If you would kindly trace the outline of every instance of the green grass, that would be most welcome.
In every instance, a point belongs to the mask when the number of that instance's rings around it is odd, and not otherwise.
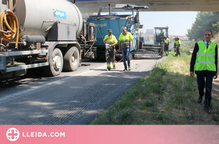
[[[128,125],[133,124],[189,124],[219,124],[219,98],[213,98],[212,103],[213,106],[211,115],[208,115],[203,109],[203,105],[197,104],[198,95],[196,77],[189,77],[189,66],[191,58],[191,52],[190,54],[191,47],[194,47],[194,42],[182,45],[182,53],[180,57],[175,57],[175,53],[171,52],[169,56],[155,67],[149,74],[142,79],[134,86],[123,96],[115,103],[111,105],[96,118],[91,124],[111,124],[115,125],[128,124]]]

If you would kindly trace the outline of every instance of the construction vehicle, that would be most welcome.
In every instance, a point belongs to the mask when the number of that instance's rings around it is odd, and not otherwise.
[[[131,58],[161,58],[164,52],[164,46],[163,42],[162,42],[164,38],[159,36],[155,36],[154,43],[155,44],[145,44],[144,39],[139,33],[139,30],[143,28],[143,25],[140,24],[139,17],[139,13],[141,10],[145,10],[149,8],[148,6],[140,6],[132,5],[128,4],[122,7],[111,8],[110,4],[109,3],[109,7],[105,7],[100,9],[98,13],[98,15],[92,16],[91,16],[86,20],[89,22],[95,23],[97,26],[98,31],[97,32],[97,42],[94,44],[97,49],[97,58],[100,58],[105,59],[105,46],[103,42],[103,39],[106,34],[107,36],[107,30],[111,28],[113,32],[113,36],[114,34],[118,40],[120,38],[119,37],[122,32],[121,27],[125,26],[128,32],[132,33],[134,38],[134,47],[132,47],[132,44],[130,40],[130,44]],[[121,10],[131,11],[132,13],[133,14],[125,15],[119,15],[115,13],[111,13],[113,8],[115,11],[123,9]],[[101,15],[101,13],[103,9],[109,9],[109,14],[107,15]],[[116,59],[121,59],[122,55],[120,52],[116,51]],[[163,29],[167,30],[164,34],[168,34],[168,27],[167,29],[160,27],[159,29]],[[156,26],[155,29],[155,35],[158,34],[158,29]],[[118,49],[118,45],[116,45],[116,50]]]
[[[154,28],[155,32],[155,36],[153,37],[155,37],[154,42],[154,44],[158,45],[159,44],[163,41],[165,36],[168,37],[168,27],[156,27]]]
[[[90,22],[96,24],[98,29],[97,34],[97,42],[93,45],[98,48],[97,49],[97,58],[104,59],[105,59],[105,45],[103,42],[104,36],[108,34],[108,32],[107,34],[108,29],[112,29],[113,33],[113,34],[117,39],[118,40],[120,35],[122,32],[121,28],[125,26],[128,32],[132,33],[132,34],[134,38],[134,47],[132,47],[132,42],[130,42],[130,51],[132,52],[136,51],[135,50],[137,46],[138,48],[139,42],[138,30],[143,27],[139,22],[139,10],[144,10],[149,8],[146,6],[140,6],[130,5],[128,4],[122,7],[111,8],[110,4],[109,3],[109,7],[104,7],[99,10],[98,15],[90,16],[87,20],[87,22]],[[119,15],[115,13],[112,13],[112,10],[116,10],[114,11],[120,10],[127,11],[131,11],[132,13],[127,15]],[[121,52],[118,52],[118,43],[116,46],[116,59],[121,59],[122,55]],[[105,9],[109,9],[109,14],[107,15],[101,15],[101,12]],[[134,12],[137,12],[135,16]]]
[[[155,30],[154,37],[154,43],[152,44],[145,44],[145,43],[144,39],[140,41],[140,46],[136,50],[134,56],[134,58],[161,58],[163,56],[164,52],[164,36],[167,36],[168,38],[168,27],[154,27],[154,32]]]
[[[74,71],[78,69],[82,58],[86,58],[95,59],[96,55],[96,47],[93,46],[96,41],[96,25],[82,20],[82,15],[77,6],[69,1],[63,0],[1,0],[0,7],[1,14],[0,15],[0,34],[1,38],[0,45],[0,78],[8,78],[26,75],[27,69],[42,67],[48,75],[55,76],[59,75],[63,70],[68,71]]]

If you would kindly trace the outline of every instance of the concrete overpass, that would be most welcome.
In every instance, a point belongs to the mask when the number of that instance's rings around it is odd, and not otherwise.
[[[87,13],[98,12],[101,7],[108,7],[108,4],[112,4],[110,5],[115,8],[116,4],[131,4],[141,6],[148,6],[149,8],[150,9],[144,11],[219,11],[219,0],[75,0],[76,2],[75,4],[78,6],[82,13]],[[73,0],[68,0],[71,1],[75,1]]]

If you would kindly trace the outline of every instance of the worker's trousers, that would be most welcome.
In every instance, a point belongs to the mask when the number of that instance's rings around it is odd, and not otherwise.
[[[128,67],[130,67],[130,48],[122,48],[122,53],[123,59],[124,67],[127,71],[127,66],[126,61],[126,59],[128,63]]]
[[[205,95],[204,106],[206,107],[210,107],[211,100],[211,96],[212,86],[213,76],[212,72],[207,71],[200,74],[197,74],[197,80],[199,93],[199,97],[201,100],[204,95]],[[205,89],[205,94],[204,91],[204,87]]]
[[[181,55],[180,48],[179,46],[176,46],[176,56]]]
[[[167,54],[169,54],[169,47],[168,43],[165,43],[164,48],[164,52]]]
[[[109,70],[111,66],[110,65],[111,61],[112,63],[112,65],[115,66],[115,48],[113,47],[109,47],[111,48],[106,49],[106,55],[107,67]]]

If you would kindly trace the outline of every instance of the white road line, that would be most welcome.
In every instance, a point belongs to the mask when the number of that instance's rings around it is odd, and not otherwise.
[[[43,84],[45,85],[37,86],[36,86],[33,88],[19,92],[14,94],[8,95],[4,97],[0,98],[0,104],[4,103],[10,100],[17,99],[22,97],[26,94],[31,92],[36,91],[40,89],[41,90],[46,88],[54,84],[65,82],[70,79],[69,77],[65,77],[67,78],[60,79],[60,80],[49,83]],[[80,76],[84,74],[88,73],[92,71],[95,71],[93,70],[88,70],[88,71],[78,74],[75,75],[71,77],[72,78],[78,76]],[[106,66],[102,66],[97,69],[100,69],[104,67]]]

